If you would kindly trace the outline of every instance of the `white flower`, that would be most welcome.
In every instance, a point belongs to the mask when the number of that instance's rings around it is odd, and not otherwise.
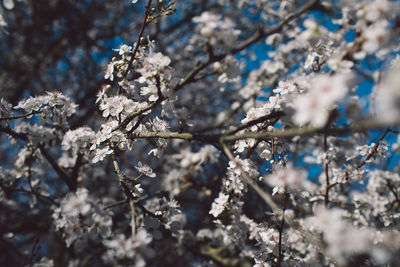
[[[121,45],[119,49],[113,49],[114,51],[118,51],[119,53],[119,55],[123,55],[129,53],[131,51],[132,47],[124,44],[122,45]]]
[[[218,198],[216,198],[212,204],[211,211],[210,209],[209,214],[213,215],[214,217],[218,217],[224,210],[229,199],[229,195],[223,194],[225,193],[220,192]]]
[[[96,149],[95,151],[95,155],[93,159],[92,158],[92,163],[96,163],[103,160],[107,155],[113,153],[113,149],[112,151],[109,147],[107,147],[100,149]]]
[[[135,236],[131,237],[127,239],[124,235],[120,234],[115,236],[113,240],[104,240],[103,242],[105,246],[109,249],[108,253],[112,255],[109,256],[120,258],[134,258],[140,250],[144,249],[144,247],[150,243],[152,239],[150,235],[143,229],[139,229]]]
[[[13,0],[3,0],[3,4],[6,9],[11,10],[13,9],[15,5]]]
[[[79,149],[87,147],[87,146],[95,136],[95,132],[88,127],[83,127],[73,130],[68,130],[65,134],[62,143],[62,148],[65,150],[73,149],[75,151],[79,151]]]
[[[91,208],[91,204],[88,201],[88,190],[85,188],[78,188],[77,192],[68,194],[62,201],[61,204],[61,210],[64,215],[69,217],[73,217],[78,215],[80,214],[85,215],[89,212]]]
[[[378,20],[379,19],[387,17],[391,17],[395,12],[394,13],[395,8],[391,2],[386,0],[376,0],[374,1],[369,1],[363,5],[362,4],[361,9],[357,10],[357,16],[361,18],[365,18],[366,20],[370,22],[374,22]]]
[[[377,117],[382,120],[389,123],[399,121],[400,113],[400,78],[399,73],[400,67],[393,65],[384,79],[382,83],[375,86],[374,91],[372,96],[375,97],[375,101],[374,106],[376,113]]]
[[[246,123],[257,119],[264,116],[268,115],[272,112],[271,111],[269,108],[265,108],[265,104],[264,107],[259,107],[255,108],[253,107],[247,112],[246,116],[247,117],[240,122],[245,123]]]
[[[132,112],[138,108],[138,103],[124,96],[120,95],[112,97],[103,97],[101,100],[100,107],[99,105],[100,110],[103,110],[103,117],[106,117],[111,116],[116,117],[120,115],[122,113],[123,115],[127,115]]]
[[[274,94],[275,93],[279,93],[281,96],[294,92],[296,90],[296,86],[291,82],[287,81],[279,81],[278,86],[277,88],[273,89]]]
[[[167,131],[169,127],[170,127],[168,122],[164,120],[160,119],[157,117],[151,121],[152,126],[153,124],[153,129],[156,131],[163,132]]]
[[[258,232],[258,240],[264,243],[264,245],[266,245],[272,247],[272,248],[276,246],[276,245],[279,241],[279,233],[275,230],[271,228],[265,230],[264,229]]]
[[[233,55],[229,55],[225,58],[223,66],[218,62],[214,65],[214,69],[222,69],[222,66],[223,68],[223,73],[218,77],[218,81],[222,83],[231,82],[237,80],[239,73],[240,75],[240,70],[239,65],[237,59],[232,56]]]
[[[208,39],[209,43],[212,45],[218,45],[222,44],[228,47],[232,47],[236,42],[238,36],[240,32],[240,30],[235,29],[235,24],[231,19],[227,18],[223,18],[219,15],[214,14],[206,11],[199,16],[194,17],[192,21],[198,25],[196,29],[200,34],[202,36]]]
[[[328,76],[326,75],[320,75],[312,80],[311,87],[308,93],[297,97],[294,101],[294,105],[295,113],[293,118],[295,123],[299,125],[303,125],[309,122],[316,127],[323,127],[327,121],[330,109],[332,109],[335,103],[343,98],[346,94],[348,90],[348,77],[343,75]]]
[[[156,101],[158,98],[158,92],[157,88],[155,84],[148,84],[150,85],[141,87],[140,94],[144,96],[149,95],[149,99],[147,99],[151,102]]]
[[[147,63],[148,63],[152,66],[157,69],[162,69],[168,66],[171,62],[170,58],[167,56],[166,56],[159,52],[151,54],[146,58]]]
[[[265,180],[270,186],[274,187],[274,194],[278,193],[283,193],[285,188],[288,188],[292,190],[298,190],[304,188],[304,184],[307,180],[307,176],[306,172],[300,170],[296,170],[289,166],[287,167],[281,167],[276,170],[273,174],[266,176]]]
[[[20,101],[17,106],[14,107],[14,109],[18,109],[19,108],[24,109],[28,112],[37,111],[44,105],[48,103],[48,96],[40,96],[38,97],[31,97],[26,100]]]
[[[365,40],[362,47],[365,52],[370,53],[377,51],[383,44],[385,44],[388,39],[390,35],[390,33],[388,27],[388,22],[385,20],[381,20],[371,25],[363,31],[363,36]]]
[[[135,167],[138,171],[149,177],[153,177],[152,178],[156,177],[156,175],[151,168],[151,167],[146,164],[142,164],[139,160],[138,165],[138,167]]]
[[[113,73],[114,71],[114,64],[115,64],[114,62],[110,62],[107,66],[106,72],[104,78],[113,81],[114,77]]]
[[[319,103],[317,98],[310,94],[305,94],[307,95],[302,95],[295,99],[294,105],[295,111],[296,109],[293,119],[296,124],[301,126],[307,124],[305,123],[311,122],[314,126],[319,127],[323,127],[328,119],[329,114],[327,109]]]

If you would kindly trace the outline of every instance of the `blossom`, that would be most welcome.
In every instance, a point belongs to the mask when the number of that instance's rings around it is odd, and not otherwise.
[[[343,262],[349,255],[367,252],[370,252],[373,244],[373,231],[364,228],[360,229],[354,228],[351,224],[344,220],[345,212],[338,209],[328,209],[322,206],[317,206],[315,209],[315,216],[308,219],[308,223],[312,228],[316,228],[323,233],[323,237],[327,244],[327,254],[339,262]]]
[[[369,1],[361,6],[361,8],[357,10],[357,16],[361,18],[365,18],[366,20],[370,22],[374,22],[378,20],[383,18],[387,18],[393,16],[394,12],[394,8],[393,4],[389,1],[385,0],[377,0],[373,1]]]
[[[48,103],[48,96],[40,96],[38,97],[30,97],[26,100],[20,101],[17,106],[14,107],[14,109],[16,109],[20,108],[25,110],[28,112],[37,111],[44,105]]]
[[[225,193],[220,192],[218,198],[216,198],[212,204],[211,211],[210,209],[209,214],[213,215],[214,217],[218,217],[224,210],[225,209],[229,199],[229,195],[223,194]]]
[[[206,11],[199,16],[197,16],[192,19],[194,23],[198,24],[198,28],[197,26],[196,29],[199,33],[209,41],[211,45],[215,45],[222,44],[226,46],[226,47],[230,47],[234,45],[239,34],[241,30],[235,29],[235,24],[231,19],[227,18],[223,18],[219,15]]]
[[[119,53],[119,55],[123,55],[129,53],[131,51],[132,47],[125,44],[122,44],[119,49],[114,49],[114,51],[118,51]]]
[[[156,175],[151,168],[151,167],[146,164],[142,164],[139,160],[137,168],[135,167],[138,171],[149,177],[153,177],[152,178],[156,177]]]
[[[13,9],[15,5],[13,0],[3,0],[3,4],[6,9],[11,10]]]
[[[116,117],[120,115],[120,114],[127,115],[136,110],[137,109],[139,104],[130,99],[129,100],[126,96],[118,95],[119,96],[107,97],[103,97],[101,100],[100,107],[99,105],[100,110],[103,110],[103,117],[107,117],[109,116]]]
[[[164,120],[160,119],[157,117],[151,121],[153,128],[156,131],[163,132],[167,131],[169,127],[170,127],[168,122]]]
[[[223,65],[222,65],[218,62],[215,63],[214,66],[215,69],[221,69],[219,70],[224,72],[218,77],[218,81],[222,83],[231,82],[235,81],[239,75],[240,71],[239,65],[237,59],[232,56],[233,55],[228,55],[224,60]]]
[[[381,20],[371,25],[365,29],[363,33],[363,38],[364,36],[365,40],[362,47],[365,52],[369,53],[374,52],[384,44],[388,39],[390,35],[390,33],[388,27],[388,22],[384,20]]]
[[[299,190],[304,188],[307,178],[306,172],[300,170],[296,170],[289,166],[287,167],[279,167],[271,174],[266,177],[265,180],[270,186],[274,187],[273,191],[273,195],[277,193],[283,193],[287,187],[289,190]]]
[[[398,121],[400,114],[400,88],[399,84],[400,82],[400,78],[399,74],[400,67],[394,64],[389,70],[382,83],[374,87],[374,91],[372,96],[374,101],[374,111],[376,112],[376,116],[383,121],[388,122],[393,122]]]
[[[114,64],[115,64],[114,62],[110,62],[107,66],[106,72],[104,76],[105,79],[109,79],[109,80],[113,81],[114,77],[114,73],[113,75],[114,69]]]
[[[88,146],[88,145],[94,137],[95,135],[94,131],[88,127],[80,127],[80,128],[73,130],[68,130],[65,134],[62,142],[62,146],[64,150],[74,149],[72,150],[77,151],[78,151],[82,148],[84,148]]]
[[[312,80],[310,89],[308,93],[298,96],[294,101],[294,105],[295,113],[293,119],[296,124],[303,125],[309,122],[317,127],[323,127],[327,121],[330,109],[332,109],[335,103],[343,98],[346,94],[348,90],[348,76],[341,75],[337,75],[330,77],[326,75],[319,75]]]
[[[148,84],[150,85],[141,87],[140,92],[140,94],[144,96],[149,95],[148,101],[152,102],[157,100],[158,98],[158,90],[155,84]]]
[[[137,80],[141,83],[147,82],[152,79],[155,75],[160,75],[161,80],[165,78],[169,79],[171,75],[169,64],[171,63],[171,59],[167,56],[163,55],[160,51],[156,53],[149,53],[145,58],[142,64],[141,68],[137,69],[137,70],[141,75],[141,77]]]
[[[168,66],[171,62],[171,61],[169,57],[164,55],[160,52],[156,52],[158,53],[154,53],[147,56],[149,57],[146,57],[146,62],[156,69],[162,69]]]
[[[109,147],[105,147],[101,149],[96,149],[95,151],[95,155],[93,159],[92,158],[92,163],[96,163],[103,160],[107,155],[113,153],[113,149],[112,151]]]
[[[76,112],[77,105],[71,101],[68,97],[59,92],[47,92],[47,94],[45,95],[34,97],[30,97],[26,100],[20,101],[17,106],[14,107],[14,109],[23,109],[29,113],[37,111],[41,112],[36,116],[40,116],[44,122],[48,122],[50,123],[54,121],[60,123],[66,120],[66,117],[69,117]]]
[[[116,235],[113,239],[109,240],[102,241],[108,250],[107,252],[109,257],[126,258],[133,258],[137,256],[138,251],[143,250],[152,240],[151,236],[143,229],[139,229],[135,235],[135,236],[128,238],[121,234]]]
[[[63,214],[70,217],[76,216],[79,214],[85,215],[89,212],[91,208],[91,204],[88,201],[88,196],[89,194],[87,189],[85,188],[77,188],[79,189],[75,193],[71,193],[64,198],[61,204],[61,209]]]

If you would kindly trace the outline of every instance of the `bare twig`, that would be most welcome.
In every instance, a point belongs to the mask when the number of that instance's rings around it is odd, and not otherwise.
[[[283,227],[284,229],[285,218],[284,213],[281,218],[281,221],[279,227],[279,235],[278,252],[278,266],[280,267],[281,265],[282,260],[283,258],[282,245]],[[288,199],[288,195],[285,195],[282,209],[283,213],[285,212],[287,204]]]
[[[119,206],[128,203],[128,200],[126,199],[124,200],[118,201],[109,205],[104,207],[103,210],[105,210]]]
[[[330,188],[329,170],[329,164],[327,159],[325,159],[326,161],[324,164],[324,170],[326,183],[325,188],[325,195],[324,197],[325,201],[325,205],[326,207],[329,203],[329,191],[331,187]],[[324,148],[325,156],[327,156],[328,149],[327,138],[327,134],[325,134],[324,137]]]
[[[27,114],[24,114],[16,116],[4,117],[0,118],[0,121],[7,120],[12,120],[17,119],[24,118],[37,114],[42,112],[40,111],[33,111]]]
[[[139,48],[141,39],[145,28],[148,23],[147,20],[149,13],[152,0],[149,0],[147,4],[145,14],[140,30],[137,41],[131,56],[128,66],[123,75],[124,79],[125,79],[132,65],[135,58],[137,52]]]
[[[116,173],[119,179],[119,183],[125,194],[127,198],[126,202],[128,202],[130,207],[131,215],[131,221],[130,223],[131,227],[131,231],[132,237],[135,236],[136,232],[136,226],[135,209],[135,205],[133,197],[131,192],[127,186],[124,182],[124,174],[121,170],[119,166],[118,162],[116,158],[115,153],[112,153],[112,159],[115,173]]]

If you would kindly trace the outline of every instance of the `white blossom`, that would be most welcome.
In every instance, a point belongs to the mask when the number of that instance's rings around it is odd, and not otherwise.
[[[95,155],[92,160],[92,163],[96,163],[100,161],[103,161],[106,156],[114,152],[113,151],[113,150],[108,147],[106,147],[99,149],[99,148],[95,150]]]
[[[218,198],[216,198],[212,204],[212,205],[211,209],[209,213],[215,217],[218,217],[225,209],[229,199],[229,195],[223,194],[225,193],[220,192]]]
[[[153,177],[152,178],[156,177],[156,175],[151,168],[151,167],[146,164],[142,164],[139,160],[138,165],[136,168],[138,171],[149,177]]]

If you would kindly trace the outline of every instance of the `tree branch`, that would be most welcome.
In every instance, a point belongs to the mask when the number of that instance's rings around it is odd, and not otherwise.
[[[140,30],[136,44],[132,53],[128,66],[123,75],[124,80],[125,79],[132,65],[139,47],[140,46],[140,42],[145,28],[147,24],[147,20],[149,13],[152,0],[149,0],[147,4],[145,14]]]

